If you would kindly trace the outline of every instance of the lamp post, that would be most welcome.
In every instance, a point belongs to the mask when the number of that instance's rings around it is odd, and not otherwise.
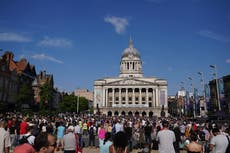
[[[198,72],[199,76],[200,74],[201,80],[200,79],[201,83],[203,89],[202,89],[203,91],[202,94],[203,92],[204,104],[205,113],[207,113],[207,107],[206,103],[205,90],[204,77],[204,76],[203,72]]]
[[[213,75],[215,76],[216,84],[217,98],[218,108],[220,112],[221,110],[220,102],[219,93],[219,88],[217,76],[217,66],[215,65],[210,65],[210,67],[214,69],[214,71]]]
[[[79,112],[79,94],[77,97],[77,115]]]
[[[195,119],[196,117],[195,105],[194,96],[194,91],[193,82],[193,78],[192,77],[188,77],[188,78],[191,82],[192,94],[193,98],[192,96],[193,108],[193,115]]]
[[[181,110],[182,114],[185,114],[185,110],[186,112],[185,107],[185,103],[184,98],[185,94],[184,81],[181,81],[181,95],[182,99],[181,104]]]

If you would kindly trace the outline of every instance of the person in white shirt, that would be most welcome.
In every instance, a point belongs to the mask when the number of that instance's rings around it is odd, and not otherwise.
[[[220,133],[219,129],[218,128],[214,128],[212,131],[213,136],[214,135],[211,139],[209,146],[209,150],[213,152],[211,153],[225,153],[226,150],[228,145],[228,140],[226,136],[226,135]]]
[[[34,145],[35,136],[33,134],[32,136],[32,131],[34,127],[34,125],[29,125],[27,129],[27,133],[23,136],[27,137],[27,140],[29,144]]]
[[[7,125],[7,123],[3,120],[1,121],[0,122],[0,152],[3,153],[9,153],[10,151],[10,145],[11,147],[10,138],[10,133],[7,131],[5,129]]]
[[[168,129],[168,125],[169,125],[168,121],[164,120],[162,123],[163,128],[162,130],[158,132],[157,136],[157,140],[159,145],[159,153],[175,153],[175,150],[173,144],[176,140],[174,132]]]

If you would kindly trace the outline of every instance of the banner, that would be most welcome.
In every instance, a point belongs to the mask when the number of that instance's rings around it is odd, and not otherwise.
[[[186,91],[186,97],[185,95],[186,103],[186,109],[188,113],[190,110],[190,100],[189,93],[190,92]]]
[[[221,78],[218,80],[219,92],[219,99],[220,97],[219,101],[220,99],[220,104],[221,108],[226,107],[225,104],[226,106],[225,102],[225,98],[224,100],[225,96],[224,89],[224,85],[223,78]]]
[[[220,79],[219,80],[219,91],[220,101],[222,99],[223,101],[224,97],[224,85],[223,78],[222,78]]]
[[[199,112],[199,100],[198,89],[196,88],[194,88],[194,94],[195,108],[194,108],[196,111],[196,113]]]
[[[210,110],[210,92],[209,85],[207,84],[205,84],[205,101],[207,110]]]
[[[165,91],[160,91],[160,101],[161,105],[165,105]]]

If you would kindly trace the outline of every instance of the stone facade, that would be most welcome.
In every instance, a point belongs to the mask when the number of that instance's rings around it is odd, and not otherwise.
[[[136,50],[133,46],[132,40],[130,39],[128,48],[123,51],[122,57],[120,63],[120,73],[119,77],[98,79],[94,83],[94,112],[100,112],[101,114],[112,115],[135,115],[160,116],[163,107],[167,109],[167,80],[151,77],[143,77],[142,68],[142,63],[140,55],[137,49]]]
[[[74,91],[74,95],[76,96],[83,97],[90,101],[93,101],[93,93],[86,89],[77,89]]]
[[[19,61],[15,61],[14,59],[14,55],[11,51],[6,51],[0,58],[0,107],[5,109],[4,111],[8,110],[9,111],[13,111],[13,110],[18,108],[19,106],[25,104],[23,105],[31,106],[33,103],[33,95],[32,88],[31,86],[32,82],[36,76],[35,66],[31,65],[27,60],[23,58]],[[27,94],[27,98],[19,105],[18,106],[17,99],[18,95],[20,94],[20,90],[24,85],[28,87],[29,88],[31,92]]]

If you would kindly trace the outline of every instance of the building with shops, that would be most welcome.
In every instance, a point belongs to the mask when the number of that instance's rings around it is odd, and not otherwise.
[[[128,48],[123,51],[120,63],[120,73],[118,77],[109,77],[95,80],[94,85],[94,95],[93,99],[94,105],[94,113],[97,113],[109,115],[126,115],[159,116],[165,112],[167,116],[167,111],[161,111],[163,110],[167,110],[168,107],[167,102],[167,82],[166,80],[153,77],[144,77],[142,69],[142,62],[140,54],[136,48],[134,48],[132,40],[130,39]]]

